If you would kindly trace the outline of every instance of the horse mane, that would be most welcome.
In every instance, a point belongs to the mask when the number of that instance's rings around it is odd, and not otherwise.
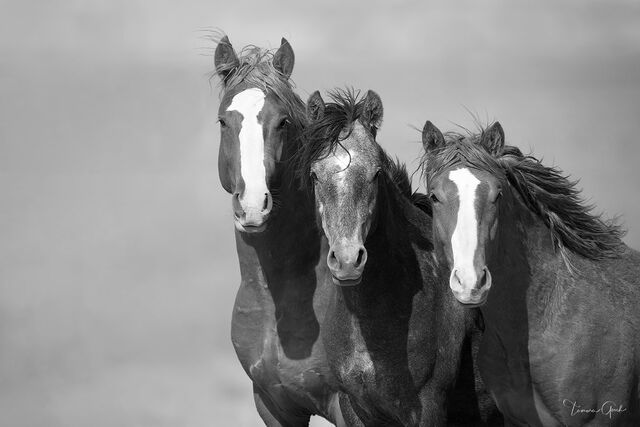
[[[430,216],[432,216],[431,204],[427,195],[412,190],[411,182],[409,176],[405,163],[400,162],[400,161],[397,157],[394,161],[389,158],[387,163],[388,167],[388,172],[392,181],[398,188],[403,196],[411,201],[411,203]]]
[[[555,246],[560,252],[564,259],[569,261],[567,250],[593,260],[618,257],[623,249],[622,237],[625,231],[614,221],[604,220],[601,214],[593,213],[595,206],[585,202],[577,185],[578,181],[570,180],[559,168],[544,166],[540,160],[531,155],[524,155],[517,147],[506,145],[497,153],[492,154],[480,142],[487,127],[476,133],[465,135],[453,132],[445,134],[445,146],[423,156],[422,165],[428,183],[439,171],[458,164],[468,164],[472,167],[487,170],[503,181],[507,181],[520,195],[526,207],[540,218],[549,229]]]
[[[363,112],[364,99],[359,92],[350,87],[346,89],[335,89],[327,93],[332,102],[326,102],[323,116],[314,122],[310,123],[304,133],[304,146],[299,152],[297,169],[299,178],[304,186],[308,186],[309,173],[312,164],[332,152],[337,146],[341,146],[341,141],[349,137],[354,122],[360,118]],[[400,162],[397,158],[393,160],[387,154],[375,141],[375,134],[373,140],[379,150],[382,166],[390,178],[392,183],[397,186],[401,195],[405,197],[422,210],[426,210],[430,213],[430,205],[426,206],[419,202],[429,198],[419,193],[412,193],[411,182],[405,164]],[[346,128],[346,135],[341,135]]]
[[[622,238],[626,232],[613,220],[604,220],[601,214],[594,213],[595,206],[585,202],[578,187],[578,182],[564,175],[560,169],[543,165],[541,161],[532,156],[509,152],[500,159],[507,165],[507,179],[515,187],[530,210],[539,216],[551,231],[555,243],[566,259],[566,248],[587,258],[597,260],[619,256],[623,247]]]
[[[310,123],[303,135],[305,143],[299,152],[297,169],[299,177],[303,185],[307,186],[312,163],[330,154],[337,146],[341,146],[341,141],[349,137],[352,127],[352,123],[359,119],[362,114],[364,101],[359,92],[351,88],[346,89],[335,89],[327,93],[332,102],[326,102],[322,117]],[[348,133],[341,138],[340,134],[349,126]]]
[[[397,186],[401,194],[410,199],[412,192],[411,185],[406,167],[397,157],[394,162],[392,159],[388,158],[388,173],[390,177],[392,182]]]
[[[448,169],[459,164],[466,164],[474,168],[486,170],[499,178],[504,177],[504,172],[499,162],[486,151],[480,144],[483,131],[476,133],[469,132],[467,135],[457,132],[448,132],[443,135],[445,139],[445,144],[440,148],[424,154],[420,163],[428,185],[432,180],[435,175],[439,175],[443,170]]]
[[[221,96],[241,85],[260,88],[266,93],[270,92],[282,102],[292,120],[292,125],[300,134],[306,125],[305,104],[294,90],[295,86],[291,79],[286,77],[273,66],[273,59],[276,49],[269,50],[253,45],[246,45],[237,54],[239,66],[221,65],[208,74],[210,81],[217,77],[219,73],[229,72],[224,80],[219,82],[223,87]],[[211,39],[215,44],[220,43],[223,33],[211,35]]]

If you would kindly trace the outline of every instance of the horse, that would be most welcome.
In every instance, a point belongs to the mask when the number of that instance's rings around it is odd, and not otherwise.
[[[301,145],[300,136],[306,122],[304,103],[294,91],[290,80],[295,58],[290,44],[283,37],[280,47],[274,52],[252,46],[245,47],[238,56],[227,37],[223,36],[215,49],[215,72],[222,82],[222,94],[218,114],[221,134],[218,167],[220,180],[224,189],[231,195],[236,244],[240,267],[241,281],[233,309],[231,333],[232,342],[240,362],[253,384],[253,395],[258,412],[267,426],[307,426],[311,415],[319,415],[339,425],[343,425],[335,382],[328,366],[320,335],[322,320],[333,287],[322,286],[327,269],[324,260],[326,253],[317,230],[312,202],[297,184],[290,161]]]
[[[352,411],[344,417],[354,425],[379,426],[440,426],[447,422],[447,399],[457,379],[463,345],[472,317],[450,294],[433,258],[429,215],[419,207],[427,206],[424,195],[413,193],[405,166],[393,161],[376,142],[376,134],[382,120],[383,108],[380,97],[371,90],[363,97],[352,90],[330,92],[332,102],[325,103],[318,90],[309,97],[307,112],[310,122],[305,132],[305,141],[298,160],[300,178],[312,193],[320,225],[329,245],[326,262],[337,290],[333,295],[325,315],[323,338],[330,366],[345,392],[346,405]],[[483,423],[476,408],[460,417],[469,419],[468,425],[479,425]],[[466,408],[457,407],[450,410],[463,414]],[[473,377],[470,395],[475,396]]]
[[[504,131],[498,121],[476,133],[443,133],[427,120],[422,132],[424,150],[423,171],[433,213],[433,233],[437,256],[448,273],[451,292],[462,305],[480,308],[486,326],[478,355],[480,372],[508,425],[529,426],[640,425],[640,253],[626,246],[621,240],[623,233],[620,226],[595,214],[592,206],[585,204],[577,186],[557,168],[546,166],[532,155],[524,155],[517,147],[505,145]]]

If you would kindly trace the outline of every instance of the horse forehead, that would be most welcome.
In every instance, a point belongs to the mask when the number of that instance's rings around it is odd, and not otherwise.
[[[476,191],[481,182],[481,180],[468,168],[462,167],[451,171],[447,175],[448,180],[454,184],[452,185],[456,188],[459,198],[463,197],[467,198],[471,197],[475,197]]]
[[[332,152],[316,161],[312,164],[312,170],[318,174],[321,174],[329,178],[343,180],[348,174],[352,174],[356,170],[355,163],[358,155],[345,148],[338,145]]]
[[[371,136],[359,120],[355,120],[350,126],[346,126],[341,132],[340,137],[349,142],[349,144],[360,149],[365,145],[371,145],[373,141]]]
[[[351,128],[345,128],[341,134],[341,138],[344,138],[340,144],[344,150],[347,150],[351,157],[351,162],[365,167],[377,163],[378,155],[378,148],[370,133],[368,133],[360,122],[356,121]]]
[[[367,171],[377,166],[378,160],[376,148],[374,143],[371,138],[362,127],[355,125],[345,128],[340,135],[339,141],[328,155],[323,156],[312,165],[312,169],[317,173],[336,175],[334,178],[339,179],[344,179],[348,176],[353,177],[367,176]]]
[[[264,107],[266,95],[260,88],[249,88],[238,92],[234,95],[225,110],[228,111],[235,111],[241,114],[245,118],[257,117]]]
[[[474,185],[476,199],[481,201],[490,194],[500,187],[500,178],[495,176],[494,174],[489,171],[481,169],[468,168],[467,170],[472,177],[469,177],[462,173],[458,176],[458,182],[456,186],[461,183],[465,183],[469,186]],[[469,180],[465,180],[465,175],[468,179]]]
[[[341,176],[353,175],[354,176],[366,176],[367,172],[375,167],[376,159],[370,152],[358,150],[352,146],[349,149],[347,145],[341,143],[340,145],[337,145],[332,153],[324,159],[324,168],[327,172]]]

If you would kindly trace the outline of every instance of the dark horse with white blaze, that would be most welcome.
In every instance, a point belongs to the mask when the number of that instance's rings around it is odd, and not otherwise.
[[[481,307],[485,330],[479,354],[480,372],[509,425],[525,426],[640,425],[640,254],[621,243],[621,229],[591,213],[591,207],[585,205],[575,185],[554,168],[547,167],[533,157],[524,155],[516,147],[504,145],[504,133],[498,122],[478,134],[463,135],[455,133],[443,134],[428,121],[422,135],[425,149],[424,172],[433,210],[433,233],[439,258],[448,269],[451,292],[462,304]]]
[[[377,94],[371,90],[361,99],[351,91],[336,91],[331,94],[333,102],[325,104],[318,91],[312,95],[307,106],[310,122],[305,134],[305,144],[300,156],[300,179],[308,179],[312,186],[319,222],[328,241],[327,262],[337,289],[326,312],[323,337],[330,365],[347,397],[351,413],[344,415],[349,423],[368,426],[438,426],[447,423],[447,408],[454,415],[457,411],[471,426],[482,424],[476,404],[472,410],[476,413],[461,415],[466,408],[447,406],[447,400],[456,382],[463,343],[473,317],[449,292],[446,280],[439,274],[432,250],[430,216],[417,206],[424,196],[412,194],[406,168],[392,161],[374,139],[382,120],[383,106]],[[473,372],[471,369],[470,396],[475,399]]]
[[[321,319],[334,286],[322,286],[323,277],[327,275],[326,256],[316,225],[314,208],[308,196],[296,181],[290,160],[300,146],[300,134],[305,124],[304,104],[292,89],[289,79],[294,63],[294,53],[285,39],[275,54],[255,47],[247,48],[238,56],[225,35],[218,44],[215,53],[216,72],[222,81],[223,91],[219,109],[221,136],[219,156],[219,176],[224,189],[232,195],[237,250],[240,263],[241,282],[233,311],[232,340],[239,360],[252,381],[256,408],[267,426],[307,426],[311,415],[318,414],[337,424],[342,424],[337,396],[320,337]]]

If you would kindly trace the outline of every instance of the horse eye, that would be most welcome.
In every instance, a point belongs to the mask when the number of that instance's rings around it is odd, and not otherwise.
[[[500,190],[497,195],[495,201],[496,202],[497,202],[502,198],[503,194],[502,190]]]
[[[223,118],[218,118],[218,121],[221,127],[223,128],[227,127],[227,125]]]
[[[288,119],[286,118],[285,118],[278,124],[277,129],[283,129],[288,123]]]
[[[432,192],[429,196],[430,200],[434,203],[438,203],[439,201],[439,200],[436,195]]]
[[[315,172],[311,172],[310,174],[310,178],[313,184],[314,182],[314,185],[317,180],[317,176]]]

